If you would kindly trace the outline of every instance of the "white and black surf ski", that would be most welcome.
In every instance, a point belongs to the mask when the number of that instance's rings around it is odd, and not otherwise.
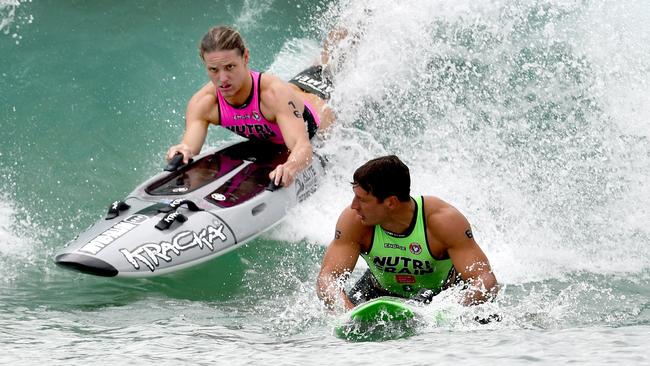
[[[77,237],[56,254],[55,261],[58,265],[94,275],[107,276],[142,277],[160,275],[189,267],[219,256],[247,242],[279,222],[284,218],[288,210],[315,191],[324,173],[324,162],[318,154],[313,155],[312,163],[295,177],[295,182],[288,187],[275,187],[267,176],[279,164],[285,161],[288,155],[286,148],[253,141],[246,141],[203,153],[186,165],[182,165],[180,154],[167,166],[166,171],[151,178],[136,188],[125,200],[112,202],[106,216]]]

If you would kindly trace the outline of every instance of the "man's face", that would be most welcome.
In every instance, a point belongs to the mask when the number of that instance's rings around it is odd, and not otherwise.
[[[209,76],[214,85],[221,93],[225,97],[231,97],[235,95],[239,92],[249,76],[248,67],[248,50],[245,51],[244,55],[240,55],[239,50],[221,50],[207,53],[203,55],[204,62]]]
[[[386,205],[386,201],[380,203],[377,198],[357,185],[353,185],[354,197],[351,204],[351,208],[358,214],[361,219],[362,224],[369,226],[373,226],[381,223],[389,211]]]

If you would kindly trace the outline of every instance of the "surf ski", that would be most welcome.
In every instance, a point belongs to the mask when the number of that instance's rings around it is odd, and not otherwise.
[[[111,203],[105,216],[70,242],[55,255],[55,263],[63,267],[98,276],[147,277],[165,274],[193,266],[224,254],[251,240],[281,221],[289,210],[316,190],[324,174],[324,161],[318,154],[314,154],[311,164],[297,175],[293,184],[288,187],[276,187],[267,176],[277,165],[285,161],[289,153],[285,147],[253,141],[244,141],[208,151],[195,157],[189,164],[183,165],[180,154],[163,171],[140,185],[123,200]]]

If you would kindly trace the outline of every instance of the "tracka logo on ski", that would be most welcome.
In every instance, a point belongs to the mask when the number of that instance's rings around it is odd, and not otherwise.
[[[214,252],[216,244],[225,243],[228,239],[228,235],[224,234],[225,228],[224,224],[215,222],[214,225],[209,225],[199,232],[191,231],[182,231],[177,234],[169,241],[164,241],[156,243],[145,243],[132,250],[126,249],[121,249],[120,251],[129,263],[137,270],[141,269],[141,265],[145,265],[151,272],[160,267],[163,262],[170,263],[176,258],[180,257],[183,253],[191,250],[195,248],[202,251],[207,250]]]

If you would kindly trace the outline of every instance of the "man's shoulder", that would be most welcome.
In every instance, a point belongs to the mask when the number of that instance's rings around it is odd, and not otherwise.
[[[359,216],[350,206],[347,206],[341,213],[339,219],[339,221],[351,226],[361,226],[363,225]]]
[[[428,233],[434,237],[443,248],[447,248],[454,243],[463,242],[468,236],[471,240],[471,231],[469,222],[459,210],[450,204],[437,197],[427,197],[424,204],[426,225]]]
[[[423,203],[425,209],[425,213],[429,214],[432,213],[436,213],[442,211],[449,208],[453,208],[453,206],[448,203],[440,198],[436,196],[427,195],[422,197]]]
[[[349,206],[341,212],[336,226],[337,234],[348,241],[357,243],[361,246],[363,250],[366,250],[369,244],[369,240],[374,229],[374,226],[368,226],[363,224],[358,214]]]
[[[462,213],[457,208],[438,197],[434,196],[423,196],[424,214],[427,220],[427,224],[435,227],[439,226],[443,227],[453,223],[466,220]]]
[[[358,233],[362,234],[375,228],[363,224],[360,217],[355,210],[354,210],[348,205],[340,214],[337,226],[341,226],[341,227],[354,233]]]

